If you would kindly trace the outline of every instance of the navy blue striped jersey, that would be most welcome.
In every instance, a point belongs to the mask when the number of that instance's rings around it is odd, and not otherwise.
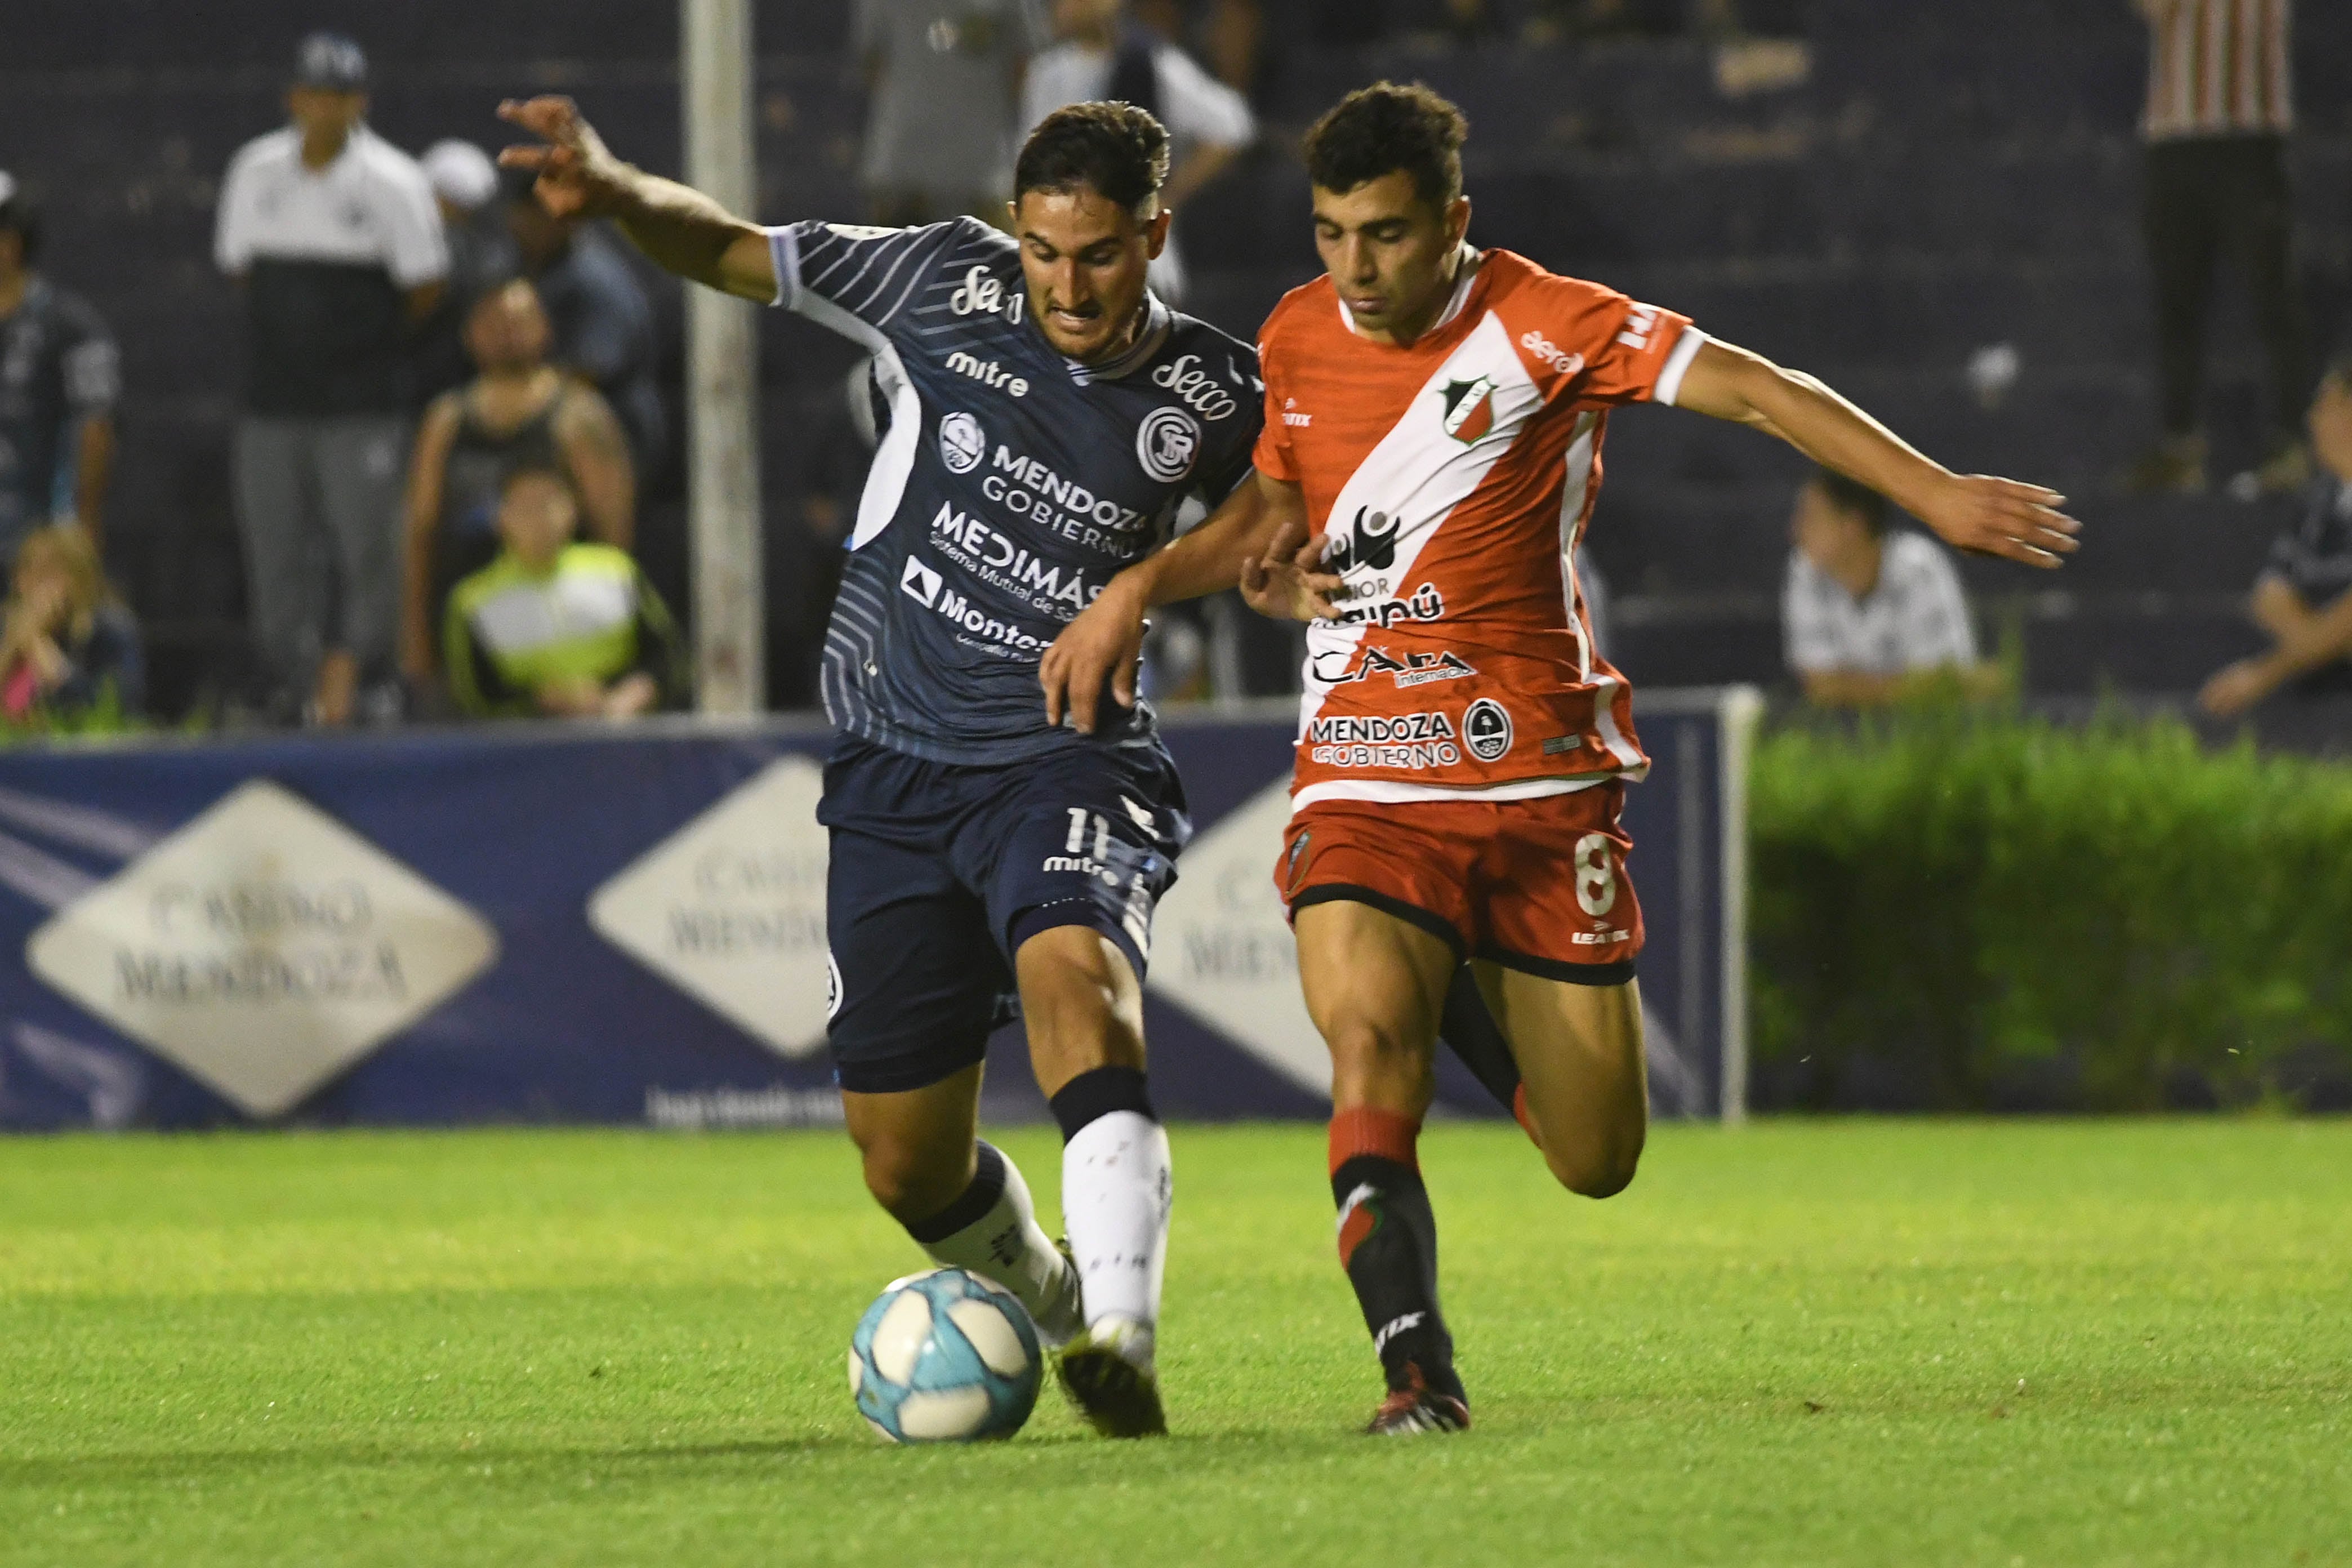
[[[781,304],[869,348],[891,417],[861,500],[822,660],[825,710],[840,730],[917,757],[963,764],[1006,764],[1076,744],[1157,744],[1148,706],[1123,714],[1108,702],[1094,739],[1047,725],[1036,666],[1059,631],[1120,571],[1162,543],[1188,496],[1215,505],[1246,477],[1264,408],[1255,350],[1155,300],[1134,348],[1115,362],[1085,366],[1061,356],[1030,318],[1016,241],[974,219],[900,230],[803,222],[770,231]]]

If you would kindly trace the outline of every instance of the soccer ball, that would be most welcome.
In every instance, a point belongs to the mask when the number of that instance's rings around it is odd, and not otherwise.
[[[866,1312],[856,1327],[848,1356],[848,1376],[857,1410],[879,1436],[894,1443],[970,1441],[1009,1436],[1023,1426],[1034,1409],[1041,1381],[1043,1355],[1034,1325],[1019,1300],[992,1283],[960,1268],[942,1268],[893,1281]]]

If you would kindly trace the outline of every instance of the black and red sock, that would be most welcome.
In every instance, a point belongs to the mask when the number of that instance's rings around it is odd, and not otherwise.
[[[1339,1257],[1357,1296],[1391,1390],[1412,1387],[1416,1371],[1426,1387],[1461,1399],[1465,1393],[1453,1363],[1453,1345],[1438,1301],[1436,1231],[1433,1213],[1417,1164],[1418,1120],[1366,1107],[1338,1111],[1330,1125],[1329,1155],[1333,1196],[1339,1210]]]

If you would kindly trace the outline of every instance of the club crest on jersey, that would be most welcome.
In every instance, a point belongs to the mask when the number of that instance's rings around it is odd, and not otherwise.
[[[1494,425],[1493,395],[1498,386],[1493,377],[1482,374],[1472,380],[1449,382],[1444,390],[1444,412],[1442,425],[1447,435],[1465,444],[1474,443],[1491,431]]]
[[[1192,469],[1202,441],[1202,426],[1187,409],[1165,405],[1146,416],[1138,429],[1136,447],[1138,459],[1148,475],[1161,483],[1174,483],[1183,479]]]
[[[1509,712],[1492,699],[1479,699],[1465,710],[1462,729],[1465,743],[1473,757],[1482,762],[1491,763],[1501,759],[1510,749],[1515,733]]]
[[[967,412],[950,412],[940,421],[939,439],[942,462],[954,474],[967,474],[978,466],[985,454],[986,437],[976,419]]]

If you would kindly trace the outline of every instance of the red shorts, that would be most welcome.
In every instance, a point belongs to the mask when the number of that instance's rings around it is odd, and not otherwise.
[[[1320,801],[1297,813],[1289,823],[1275,879],[1292,913],[1311,903],[1341,900],[1363,902],[1439,935],[1463,958],[1479,958],[1546,977],[1601,986],[1631,980],[1644,933],[1638,900],[1623,867],[1632,845],[1619,824],[1624,784],[1612,780],[1576,792],[1526,800],[1382,803]]]

